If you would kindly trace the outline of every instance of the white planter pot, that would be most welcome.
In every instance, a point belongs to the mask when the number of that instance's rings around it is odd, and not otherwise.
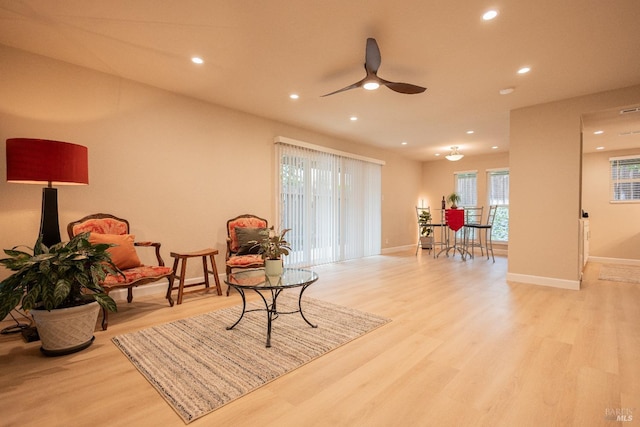
[[[96,301],[91,303],[74,307],[51,310],[31,310],[31,314],[34,319],[42,345],[41,350],[45,355],[54,356],[74,353],[90,346],[94,338],[93,334],[100,309],[100,305]]]
[[[422,249],[432,249],[433,247],[433,237],[431,236],[421,236],[420,239]]]
[[[265,259],[265,274],[268,276],[279,276],[283,274],[283,263],[282,259],[276,260]]]

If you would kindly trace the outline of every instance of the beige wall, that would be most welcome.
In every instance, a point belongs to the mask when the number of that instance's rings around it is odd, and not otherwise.
[[[508,279],[526,282],[575,288],[579,285],[578,222],[580,214],[581,176],[581,114],[633,103],[640,99],[640,85],[628,88],[599,93],[571,99],[514,110],[510,116],[510,229]]]
[[[602,258],[614,258],[628,260],[640,260],[640,203],[610,203],[610,166],[609,157],[633,155],[640,156],[640,147],[635,149],[606,152],[587,153],[583,157],[583,196],[582,203],[583,209],[589,213],[590,233],[590,256]]]
[[[226,236],[225,227],[227,219],[242,213],[254,213],[274,221],[274,161],[273,138],[279,135],[383,160],[387,163],[382,170],[382,248],[416,243],[414,221],[409,209],[418,199],[421,164],[384,150],[350,142],[180,96],[130,81],[0,46],[0,176],[0,248],[9,248],[20,244],[33,245],[39,226],[42,186],[6,183],[5,139],[16,137],[46,138],[77,143],[89,147],[90,184],[86,186],[59,186],[58,190],[61,232],[66,240],[66,223],[90,213],[107,212],[129,219],[137,239],[162,241],[164,261],[169,261],[169,252],[214,247],[219,250],[218,265],[222,269]]]
[[[444,157],[440,159],[423,163],[422,176],[422,188],[419,201],[424,200],[424,206],[431,206],[432,209],[439,209],[441,205],[442,195],[446,197],[455,190],[454,172],[473,171],[477,171],[478,201],[478,206],[488,206],[487,183],[486,176],[487,170],[501,168],[509,168],[509,153],[495,153],[471,157],[467,156],[460,160],[455,162],[447,161]]]

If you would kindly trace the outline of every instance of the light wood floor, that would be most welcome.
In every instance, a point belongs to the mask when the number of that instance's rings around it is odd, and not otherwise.
[[[507,258],[497,257],[495,265],[483,258],[463,262],[458,258],[436,258],[410,251],[318,267],[320,280],[309,289],[306,295],[392,318],[392,322],[338,349],[190,424],[196,426],[583,426],[640,425],[640,285],[597,280],[600,264],[588,264],[581,292],[506,282]],[[240,298],[211,295],[188,295],[182,305],[169,308],[162,296],[148,296],[120,306],[120,312],[111,316],[108,331],[96,330],[96,341],[87,351],[54,359],[41,356],[38,343],[25,344],[18,335],[0,336],[0,426],[184,426],[183,422],[110,341],[112,336],[236,304]],[[608,411],[623,410],[634,421],[617,422],[604,419]]]

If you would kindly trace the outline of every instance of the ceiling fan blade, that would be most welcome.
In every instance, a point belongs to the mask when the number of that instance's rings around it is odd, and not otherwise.
[[[362,80],[358,82],[343,88],[330,93],[324,94],[326,95],[321,95],[321,97],[324,97],[339,93],[345,91],[356,88],[361,87],[364,81],[365,80]]]
[[[380,79],[381,84],[396,92],[406,94],[414,94],[423,93],[426,89],[426,88],[419,86],[406,83],[402,83],[392,82]]]
[[[368,38],[366,46],[365,65],[368,75],[370,73],[376,74],[381,63],[381,56],[379,48],[375,39],[373,38]]]

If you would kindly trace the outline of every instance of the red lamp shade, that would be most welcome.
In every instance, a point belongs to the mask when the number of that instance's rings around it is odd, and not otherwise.
[[[50,140],[22,138],[6,139],[6,150],[7,182],[36,183],[46,182],[52,184],[88,184],[88,151],[87,147],[75,144]]]
[[[57,189],[52,187],[52,184],[88,184],[88,151],[86,147],[69,143],[49,140],[22,138],[6,139],[6,151],[7,181],[17,183],[40,183],[45,182],[49,184],[43,191],[41,222],[38,241],[49,247],[61,241],[59,229],[57,195]]]

